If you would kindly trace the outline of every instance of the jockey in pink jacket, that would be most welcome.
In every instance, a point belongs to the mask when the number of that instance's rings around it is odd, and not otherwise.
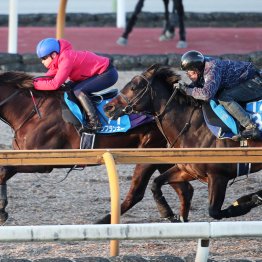
[[[45,90],[47,91],[56,90],[68,80],[74,83],[73,91],[83,107],[89,120],[89,124],[88,129],[95,130],[99,129],[101,125],[92,102],[87,95],[93,92],[97,92],[112,86],[118,81],[118,74],[116,69],[110,62],[109,58],[97,55],[95,53],[87,51],[77,51],[73,49],[71,43],[68,41],[63,39],[57,40],[54,38],[46,38],[39,42],[36,49],[37,56],[41,59],[43,64],[48,70],[45,76],[50,76],[50,78],[38,78],[34,80],[34,88],[38,90]]]

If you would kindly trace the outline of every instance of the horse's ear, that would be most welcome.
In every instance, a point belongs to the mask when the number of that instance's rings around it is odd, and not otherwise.
[[[151,65],[143,74],[145,75],[147,79],[150,79],[156,72],[159,68],[160,66],[160,64],[156,64],[158,63]]]

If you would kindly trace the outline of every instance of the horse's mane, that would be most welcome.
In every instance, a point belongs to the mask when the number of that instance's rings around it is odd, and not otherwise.
[[[169,89],[171,93],[174,91],[174,84],[181,80],[181,75],[178,70],[173,67],[169,66],[160,66],[155,73],[154,77],[155,77],[164,82],[166,87]],[[180,104],[184,104],[185,103],[191,105],[195,105],[193,106],[199,105],[199,101],[194,98],[191,96],[186,95],[183,91],[178,90],[178,91],[174,99],[176,99]]]
[[[0,74],[0,84],[3,85],[11,85],[18,88],[27,89],[33,88],[33,76],[22,72],[10,71],[9,72],[5,72]]]
[[[0,73],[0,87],[3,86],[3,87],[8,86],[18,89],[22,90],[24,95],[28,96],[29,94],[28,90],[32,90],[36,97],[61,97],[61,92],[44,91],[40,91],[35,89],[34,88],[33,82],[34,76],[23,72],[12,71],[8,71],[6,72]]]

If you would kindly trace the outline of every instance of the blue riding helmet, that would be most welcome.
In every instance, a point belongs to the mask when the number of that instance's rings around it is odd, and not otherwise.
[[[58,41],[54,38],[46,38],[42,40],[38,43],[36,50],[37,56],[40,58],[44,57],[54,52],[60,53],[60,45]]]

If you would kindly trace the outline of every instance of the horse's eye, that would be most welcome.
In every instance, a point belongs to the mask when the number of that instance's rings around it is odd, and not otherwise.
[[[131,90],[134,91],[136,90],[137,86],[138,85],[132,84],[131,86]]]

